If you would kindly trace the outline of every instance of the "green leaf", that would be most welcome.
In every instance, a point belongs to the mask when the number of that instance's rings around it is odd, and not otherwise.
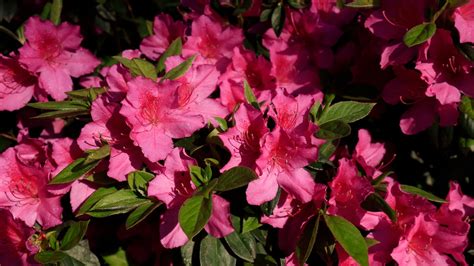
[[[277,37],[279,37],[282,31],[284,25],[285,17],[285,11],[283,7],[281,1],[275,8],[272,13],[271,20],[271,24],[274,31]]]
[[[193,55],[185,60],[185,61],[181,63],[177,66],[165,73],[165,74],[162,78],[162,80],[168,79],[173,80],[177,79],[185,74],[189,69],[194,61],[196,57],[196,55]]]
[[[434,23],[422,23],[412,28],[407,32],[405,34],[403,38],[403,40],[406,46],[411,47],[418,45],[425,42],[429,39],[435,34],[436,30],[436,24]]]
[[[244,92],[245,98],[247,102],[258,110],[260,110],[260,105],[259,107],[258,101],[252,89],[247,81],[248,80],[244,80]]]
[[[227,121],[225,119],[218,117],[214,117],[214,118],[218,123],[220,128],[223,132],[227,131],[228,127]]]
[[[325,143],[320,146],[319,151],[318,159],[319,161],[324,160],[328,160],[337,149],[336,145],[332,142],[334,141],[326,141]]]
[[[440,203],[444,203],[446,202],[445,200],[434,195],[419,188],[407,185],[401,185],[401,190],[405,191],[405,192],[423,197],[431,201]]]
[[[201,241],[200,248],[199,259],[200,257],[200,265],[211,266],[234,266],[236,263],[236,259],[229,254],[220,240],[209,235]]]
[[[87,173],[93,169],[99,164],[100,160],[86,163],[86,158],[79,158],[74,161],[66,167],[52,179],[49,183],[52,184],[64,184],[72,182],[76,180]]]
[[[67,250],[72,248],[78,244],[82,239],[87,231],[89,220],[85,221],[74,222],[71,226],[70,226],[66,232],[66,233],[61,241],[61,250]]]
[[[235,231],[234,232],[226,236],[225,239],[231,250],[240,258],[249,262],[254,262],[256,255],[256,242],[254,237],[249,233],[242,233],[240,234]]]
[[[327,122],[319,126],[319,130],[316,133],[316,137],[322,139],[330,140],[339,139],[347,136],[350,135],[351,131],[351,127],[345,122],[338,120],[332,120],[334,121]]]
[[[129,186],[132,190],[141,195],[144,197],[147,197],[148,184],[155,176],[152,174],[145,171],[136,171],[129,173],[127,178]]]
[[[461,44],[457,44],[457,46],[462,55],[468,59],[468,60],[473,61],[474,61],[474,45],[473,45],[470,43],[459,43]]]
[[[84,164],[88,164],[98,160],[104,159],[110,155],[110,146],[106,144],[101,147],[97,149],[91,150],[87,150],[86,152],[87,154],[86,159],[84,162]]]
[[[375,103],[367,103],[352,101],[343,101],[330,106],[327,110],[325,110],[319,119],[317,124],[321,125],[325,123],[338,120],[347,123],[352,123],[362,119],[368,115],[375,105]]]
[[[371,182],[372,185],[375,186],[379,184],[388,176],[394,173],[393,171],[390,171],[383,173],[378,176],[379,177],[374,178]]]
[[[258,218],[256,217],[251,216],[243,219],[242,228],[241,232],[244,233],[246,233],[254,230],[262,226],[262,224],[260,224]]]
[[[73,266],[100,266],[99,260],[91,250],[90,251],[89,245],[87,240],[82,240],[75,246],[71,249],[64,251],[68,256],[60,263],[60,265]]]
[[[383,197],[382,197],[377,193],[373,193],[369,195],[368,195],[361,205],[363,208],[369,211],[383,211],[391,220],[394,224],[397,220],[397,215],[396,213],[385,200]]]
[[[238,188],[246,185],[250,182],[258,178],[255,172],[251,169],[247,167],[238,166],[230,169],[222,173],[220,177],[218,178],[218,182],[215,188],[216,191],[226,191]]]
[[[75,111],[82,110],[88,110],[89,106],[88,105],[85,101],[81,100],[72,100],[70,101],[61,101],[57,102],[53,101],[49,102],[45,102],[29,103],[28,106],[31,107],[38,109],[45,110],[64,110],[62,111],[69,110]]]
[[[318,215],[312,218],[306,225],[304,229],[303,234],[299,241],[297,242],[296,253],[297,258],[300,265],[304,265],[309,257],[313,249],[317,236],[321,214],[322,213],[318,213]]]
[[[18,41],[19,43],[23,44],[23,43],[19,37],[17,35],[7,28],[3,26],[0,26],[0,33],[3,33],[8,36],[14,40]],[[1,8],[0,11],[1,13]]]
[[[56,111],[46,112],[36,116],[35,116],[31,118],[38,119],[45,119],[60,118],[75,117],[83,115],[88,115],[90,114],[89,110],[85,110],[77,111],[65,110],[67,111]]]
[[[272,9],[266,9],[262,11],[259,18],[261,22],[267,21],[269,19],[271,14],[272,14]]]
[[[195,245],[195,242],[193,241],[188,241],[185,245],[180,248],[180,251],[182,259],[182,263],[186,266],[193,266],[193,253]]]
[[[292,7],[296,9],[301,9],[305,8],[309,5],[310,1],[304,0],[288,0],[288,4]]]
[[[376,7],[380,5],[379,0],[355,0],[353,1],[345,4],[345,6],[353,8],[371,8]]]
[[[111,187],[109,188],[100,188],[93,192],[80,207],[77,213],[77,216],[85,214],[85,213],[101,199],[108,195],[112,194],[118,191],[115,187]]]
[[[203,229],[202,228],[207,224],[212,212],[212,202],[211,197],[207,198],[201,195],[197,195],[199,196],[194,196],[186,200],[179,210],[179,223],[184,232],[190,240]]]
[[[134,209],[148,201],[148,199],[139,198],[132,190],[124,189],[115,192],[111,194],[107,195],[101,199],[85,213],[93,217],[101,218],[111,216],[113,215],[126,213]]]
[[[202,168],[196,165],[191,165],[189,166],[189,170],[190,176],[192,181],[196,187],[201,187],[204,183],[205,185],[205,178],[203,177],[203,173]]]
[[[368,266],[368,250],[367,245],[364,238],[361,234],[359,230],[351,223],[345,219],[339,216],[323,215],[327,226],[335,238],[349,255],[358,263],[363,266]]]
[[[0,0],[0,22],[3,20],[7,21],[5,22],[9,22],[12,20],[16,13],[18,8],[18,3],[20,2],[13,0]]]
[[[36,261],[43,264],[59,262],[61,261],[68,256],[67,254],[61,251],[44,251],[37,253],[34,257]]]
[[[115,59],[131,71],[132,75],[137,76],[142,76],[155,80],[157,79],[157,73],[153,64],[145,60],[139,58],[129,59],[119,56],[114,56],[113,58]]]
[[[171,56],[178,55],[180,55],[182,51],[182,42],[181,37],[178,37],[178,38],[174,40],[160,57],[157,64],[157,72],[159,73],[165,70],[165,63],[167,58]]]
[[[381,242],[377,240],[372,238],[365,238],[366,243],[368,248],[369,248],[376,245],[377,244]]]
[[[466,114],[470,119],[474,119],[474,99],[471,98],[467,96],[463,96],[461,102],[460,107],[460,111]]]
[[[111,266],[128,266],[129,264],[127,259],[126,252],[121,248],[120,248],[113,254],[102,256],[102,257],[106,264],[110,265]]]
[[[51,2],[47,2],[43,7],[43,8],[40,15],[41,19],[45,20],[49,18],[51,12],[51,8],[52,6]]]
[[[63,5],[63,4],[62,0],[53,0],[52,3],[50,13],[50,19],[55,25],[59,25],[61,20],[60,18]]]
[[[127,230],[133,227],[144,220],[149,215],[157,208],[162,204],[160,203],[159,203],[148,201],[149,202],[145,202],[134,210],[134,211],[130,213],[126,220],[126,228]]]
[[[98,87],[94,88],[88,88],[70,91],[65,93],[70,97],[68,98],[70,98],[74,100],[94,100],[98,97],[97,96],[106,92],[106,89],[103,87]]]

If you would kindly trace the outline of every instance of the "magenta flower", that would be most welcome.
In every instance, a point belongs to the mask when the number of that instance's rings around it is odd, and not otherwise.
[[[32,255],[38,252],[38,247],[36,247],[31,243],[30,238],[35,231],[31,228],[26,226],[22,221],[14,219],[8,211],[0,209],[0,224],[2,225],[0,228],[0,236],[2,236],[0,240],[0,263],[7,265],[17,265],[21,266],[36,265],[40,265],[32,259]]]
[[[140,45],[140,50],[149,58],[153,60],[158,59],[161,55],[169,46],[173,41],[179,37],[183,38],[184,34],[185,26],[183,22],[179,21],[174,21],[170,15],[166,14],[161,14],[155,17],[153,25],[153,35],[145,38]]]
[[[21,67],[16,58],[11,58],[0,55],[0,111],[6,110],[11,111],[19,109],[26,105],[34,94],[35,90],[37,90],[37,81],[36,77],[32,76],[28,71]]]
[[[194,159],[185,154],[184,149],[174,149],[166,159],[165,164],[164,171],[156,176],[149,184],[148,195],[155,197],[166,204],[167,209],[161,217],[160,230],[160,236],[162,245],[166,248],[174,248],[184,245],[188,240],[178,221],[178,214],[181,206],[194,192],[196,188],[192,182],[189,172],[189,166],[197,164]],[[204,229],[210,234],[215,237],[224,237],[234,231],[230,219],[230,205],[226,200],[217,195],[212,194],[212,212],[211,217]]]
[[[31,17],[25,24],[25,36],[27,41],[23,47],[19,49],[19,60],[22,65],[31,72],[38,74],[39,87],[44,90],[56,100],[62,100],[66,98],[65,92],[72,90],[72,81],[71,77],[77,77],[91,73],[100,62],[91,52],[79,46],[82,40],[79,27],[71,25],[66,22],[56,26],[51,21],[43,21],[38,17]]]
[[[213,64],[221,72],[225,71],[225,69],[230,62],[235,47],[241,47],[244,38],[241,30],[232,26],[225,26],[215,19],[206,15],[202,15],[193,21],[191,34],[183,47],[183,55],[186,57],[197,54],[201,56],[203,60],[197,60],[209,64]]]
[[[25,164],[25,159],[30,159],[33,153],[24,153],[16,151],[14,148],[9,148],[0,155],[0,208],[6,209],[10,211],[15,219],[19,219],[25,222],[26,225],[33,226],[36,221],[44,227],[48,228],[61,223],[61,217],[62,209],[60,203],[60,197],[51,193],[48,189],[47,184],[49,180],[49,175],[50,168],[47,166],[37,166],[36,162],[29,164]]]
[[[158,84],[148,79],[139,77],[128,83],[129,89],[127,96],[123,103],[120,113],[125,117],[127,122],[131,127],[130,137],[148,159],[153,162],[164,159],[170,153],[173,148],[172,138],[182,138],[190,136],[195,131],[201,128],[205,122],[202,116],[180,108],[179,97],[177,92],[181,84],[176,81],[168,81]]]
[[[474,43],[474,0],[468,0],[467,3],[457,8],[454,13],[454,22],[460,36],[460,43]]]

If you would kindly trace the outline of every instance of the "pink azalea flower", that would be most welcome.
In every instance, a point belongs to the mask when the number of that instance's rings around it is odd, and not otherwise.
[[[16,58],[11,58],[0,55],[0,111],[4,110],[11,111],[19,109],[25,106],[29,101],[33,95],[35,90],[37,90],[37,79],[26,70],[20,66]]]
[[[186,43],[183,47],[183,56],[188,57],[197,54],[201,56],[203,63],[212,64],[221,72],[223,72],[229,63],[233,54],[233,49],[242,45],[244,37],[241,29],[230,26],[224,26],[218,21],[206,15],[202,15],[193,21],[191,34],[187,39]]]
[[[377,168],[381,163],[386,151],[383,143],[372,143],[371,134],[367,131],[369,130],[361,129],[358,132],[358,142],[356,145],[353,157],[364,169],[367,175],[374,178],[374,174],[380,172]]]
[[[444,104],[455,103],[459,102],[460,94],[454,91],[458,90],[472,97],[474,96],[474,89],[472,85],[474,80],[473,64],[460,53],[454,45],[449,31],[441,29],[436,31],[436,33],[431,39],[426,51],[426,57],[422,57],[415,67],[422,73],[423,78],[430,86],[427,91],[427,95],[436,97],[440,103]]]
[[[365,27],[369,29],[374,35],[386,41],[381,57],[380,65],[383,69],[390,65],[402,65],[406,63],[411,59],[415,57],[419,47],[408,48],[403,42],[403,37],[406,32],[413,27],[424,22],[425,18],[426,10],[434,6],[434,1],[430,0],[422,0],[414,2],[407,0],[388,0],[382,2],[380,9],[373,12],[365,22]]]
[[[32,236],[34,232],[33,228],[27,227],[21,220],[15,220],[8,211],[0,209],[0,224],[2,225],[0,228],[0,263],[3,265],[17,265],[21,266],[36,265],[40,265],[33,260],[32,255],[38,252],[38,248],[34,246],[30,242],[30,236]]]
[[[470,197],[463,194],[461,190],[461,188],[459,184],[455,182],[451,182],[450,185],[450,190],[446,198],[448,208],[451,212],[457,210],[461,212],[463,216],[472,217],[474,216],[474,199]]]
[[[273,96],[276,86],[274,77],[270,75],[271,63],[261,56],[256,56],[253,52],[245,50],[241,48],[235,48],[232,58],[232,62],[228,67],[225,73],[219,77],[220,97],[223,104],[231,111],[238,103],[245,102],[244,89],[244,80],[246,80],[254,91],[257,98],[258,102],[264,102],[268,104]]]
[[[170,15],[166,14],[161,14],[155,17],[153,25],[153,35],[150,36],[143,39],[142,43],[140,45],[140,50],[149,58],[153,60],[158,59],[161,55],[169,46],[173,41],[179,37],[184,37],[185,26],[183,22],[179,21],[174,21]]]
[[[131,127],[130,137],[148,159],[153,162],[164,159],[170,153],[173,148],[172,138],[182,138],[190,136],[195,131],[201,128],[205,122],[202,116],[180,108],[179,103],[178,89],[182,84],[175,81],[168,81],[158,84],[148,79],[139,77],[128,83],[129,89],[127,96],[123,103],[120,113],[125,117],[127,122]]]
[[[125,181],[127,174],[140,168],[145,160],[139,148],[133,145],[129,137],[130,129],[125,123],[123,116],[119,114],[120,104],[109,102],[105,96],[101,96],[93,102],[91,110],[92,122],[84,126],[78,139],[78,145],[83,151],[100,148],[105,141],[110,147],[110,155],[107,175],[119,181]]]
[[[269,131],[265,125],[266,123],[261,113],[253,107],[243,103],[234,114],[235,126],[220,134],[219,135],[225,146],[231,153],[231,157],[229,161],[220,171],[224,171],[236,166],[246,166],[253,169],[256,169],[256,160],[261,154],[260,141]]]
[[[474,43],[474,0],[468,0],[467,3],[457,8],[454,13],[454,22],[460,36],[460,43]]]
[[[339,8],[337,5],[337,0],[312,0],[311,10],[315,13],[319,13],[318,14],[322,19],[322,20],[331,25],[343,26],[351,21],[357,13],[356,10],[349,8]]]
[[[199,115],[203,117],[205,122],[213,122],[215,117],[224,117],[229,113],[221,103],[214,99],[208,97],[216,90],[219,74],[214,65],[204,64],[197,64],[199,65],[194,65],[182,76],[176,80],[179,84],[176,94],[177,94],[177,108],[192,115]],[[178,56],[174,56],[166,59],[166,66],[167,70],[171,69],[183,62],[185,58]]]
[[[25,222],[26,225],[33,226],[36,221],[45,228],[51,227],[61,223],[61,216],[62,210],[60,202],[60,197],[51,193],[48,190],[47,184],[49,180],[48,175],[50,169],[47,167],[41,167],[33,165],[25,165],[20,156],[30,154],[28,153],[17,152],[14,148],[9,148],[0,155],[0,192],[0,208],[6,209],[10,211],[15,219],[19,219]]]
[[[351,160],[350,160],[344,158],[339,160],[339,166],[336,177],[328,184],[331,189],[331,196],[329,200],[329,207],[327,211],[330,214],[341,216],[352,222],[352,224],[365,226],[365,223],[363,220],[367,213],[367,211],[360,206],[367,196],[373,192],[374,190],[368,179],[359,175],[355,163]]]
[[[148,195],[155,197],[166,204],[167,209],[161,217],[160,231],[161,243],[166,248],[175,248],[183,245],[189,240],[179,225],[178,218],[179,209],[186,200],[192,196],[196,189],[195,185],[192,183],[189,172],[189,166],[197,164],[194,159],[185,154],[184,149],[174,149],[166,159],[165,164],[164,171],[156,176],[149,184]],[[212,194],[212,212],[211,217],[208,223],[204,228],[210,234],[215,237],[223,237],[233,232],[234,230],[230,221],[230,205],[226,200],[217,195]]]
[[[393,251],[391,255],[396,262],[401,266],[410,265],[453,265],[457,264],[447,255],[453,255],[454,258],[459,257],[463,257],[462,253],[467,244],[466,235],[458,235],[442,226],[425,214],[421,213],[415,217],[414,224],[400,241],[398,246]]]
[[[397,77],[386,84],[383,91],[382,96],[385,101],[390,104],[394,104],[401,102],[411,106],[402,116],[400,122],[400,128],[404,134],[415,134],[428,128],[434,123],[437,116],[440,116],[440,126],[448,126],[456,123],[458,115],[457,106],[460,100],[460,95],[459,91],[452,87],[441,84],[430,86],[420,77],[420,73],[416,71],[403,68],[396,68]]]
[[[56,27],[51,21],[43,21],[38,17],[31,17],[25,24],[25,36],[27,41],[23,47],[19,49],[19,60],[22,65],[31,72],[38,74],[39,86],[56,100],[62,100],[66,98],[65,92],[72,90],[72,82],[71,77],[78,77],[90,73],[98,66],[100,62],[94,55],[84,48],[80,47],[82,37],[78,26],[73,26],[65,22]]]

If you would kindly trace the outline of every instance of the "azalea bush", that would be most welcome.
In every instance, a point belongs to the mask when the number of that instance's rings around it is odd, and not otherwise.
[[[474,0],[216,0],[148,1],[102,0],[92,1],[0,0],[0,116],[0,265],[406,265],[471,265],[474,261],[473,231],[469,229],[474,215],[473,181],[474,166]]]

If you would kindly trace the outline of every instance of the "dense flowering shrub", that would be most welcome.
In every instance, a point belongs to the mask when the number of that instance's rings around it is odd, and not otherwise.
[[[71,265],[332,265],[470,265],[474,260],[471,224],[474,214],[472,191],[474,144],[474,0],[327,0],[163,1],[151,1],[146,8],[130,1],[100,1],[85,4],[85,11],[69,2],[36,0],[31,11],[16,3],[5,2],[5,12],[0,12],[1,30],[16,43],[0,43],[0,113],[6,124],[0,128],[0,265],[27,265],[48,264]]]

